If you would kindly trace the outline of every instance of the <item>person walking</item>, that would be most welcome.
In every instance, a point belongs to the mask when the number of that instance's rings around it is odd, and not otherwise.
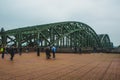
[[[79,54],[81,54],[82,50],[81,51],[81,47],[79,47]]]
[[[4,58],[5,52],[5,48],[2,46],[0,49],[1,54],[2,52],[2,56],[1,56],[3,60]]]
[[[29,46],[27,46],[26,49],[26,53],[29,53]]]
[[[5,53],[8,54],[9,54],[9,47],[7,45],[5,48]]]
[[[51,55],[50,54],[50,47],[49,46],[45,48],[46,55],[46,59],[50,59]]]
[[[37,56],[40,56],[40,49],[38,45],[37,50]]]
[[[55,59],[56,47],[54,46],[52,47],[53,59]]]
[[[22,47],[19,47],[19,54],[21,57],[22,53]]]
[[[13,58],[15,53],[14,46],[11,46],[10,49],[10,56],[11,54],[10,60],[13,61]]]
[[[75,45],[74,49],[74,53],[77,53],[77,47]]]

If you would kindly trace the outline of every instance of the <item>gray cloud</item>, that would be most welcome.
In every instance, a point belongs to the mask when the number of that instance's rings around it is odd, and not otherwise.
[[[83,22],[89,25],[99,34],[109,34],[111,41],[114,42],[115,45],[120,45],[120,38],[118,37],[120,33],[119,31],[120,29],[120,23],[119,25],[120,18],[119,13],[120,15],[120,0],[1,0],[0,3],[0,27],[4,27],[6,30],[20,27],[24,27],[29,26],[43,24],[56,22],[65,21],[76,21]]]

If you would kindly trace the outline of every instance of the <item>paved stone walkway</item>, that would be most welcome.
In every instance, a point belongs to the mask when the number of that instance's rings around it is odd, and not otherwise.
[[[37,53],[25,53],[21,56],[20,57],[17,53],[16,56],[15,54],[14,61],[10,61],[9,59],[10,55],[5,55],[5,58],[3,59],[0,58],[0,80],[120,80],[120,54],[101,54],[103,53],[95,54],[81,54],[83,55],[77,54],[56,54],[56,60],[52,59],[48,60],[46,60],[45,55],[43,52],[39,58],[36,54]],[[1,57],[1,53],[0,55]]]

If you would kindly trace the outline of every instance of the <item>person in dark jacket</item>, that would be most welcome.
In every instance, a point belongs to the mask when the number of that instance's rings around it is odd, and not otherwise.
[[[15,55],[15,50],[14,46],[11,46],[10,49],[10,56],[11,54],[10,60],[13,61],[14,53]]]
[[[40,49],[38,45],[37,50],[37,56],[40,56]]]
[[[19,47],[19,54],[21,57],[22,53],[22,47]]]
[[[50,59],[51,55],[50,54],[50,47],[49,46],[45,48],[46,55],[46,59]]]

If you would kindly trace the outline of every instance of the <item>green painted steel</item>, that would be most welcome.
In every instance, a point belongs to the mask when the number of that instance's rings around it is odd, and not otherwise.
[[[111,42],[109,37],[108,34],[100,34],[99,36],[101,44],[103,48],[113,48],[113,43]]]
[[[50,45],[50,46],[55,45],[59,47],[80,47],[91,48],[95,47],[99,48],[104,47],[109,47],[110,41],[110,40],[107,35],[108,42],[109,41],[107,44],[106,43],[104,44],[104,41],[106,38],[104,40],[105,35],[103,38],[99,37],[93,29],[89,26],[88,25],[81,22],[71,21],[67,22],[63,22],[47,24],[43,25],[39,25],[27,27],[14,29],[13,30],[9,30],[0,33],[0,40],[3,40],[2,36],[3,36],[4,33],[4,43],[3,42],[1,43],[6,45],[11,44],[9,45],[13,44],[19,47],[20,46],[35,46],[35,45],[44,47]]]

